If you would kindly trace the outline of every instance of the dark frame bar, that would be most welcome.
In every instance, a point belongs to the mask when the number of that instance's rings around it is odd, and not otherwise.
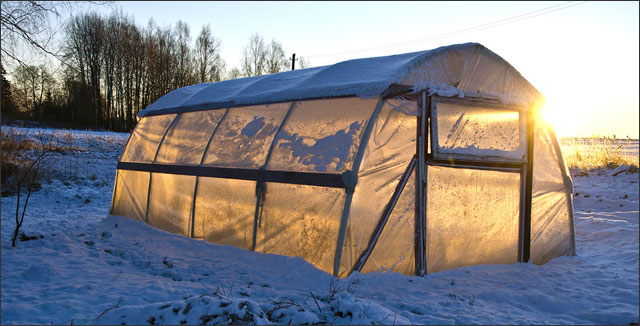
[[[528,107],[516,104],[505,104],[501,102],[497,99],[492,99],[484,97],[472,97],[467,94],[466,93],[464,98],[452,97],[446,97],[435,95],[430,96],[431,104],[438,103],[444,103],[464,105],[474,104],[479,107],[483,108],[500,109],[512,111],[514,110],[518,111],[523,112],[527,111]]]
[[[511,163],[503,162],[505,163],[493,162],[467,161],[455,160],[452,161],[440,159],[435,159],[431,154],[428,158],[427,163],[430,165],[457,168],[472,169],[487,170],[507,172],[513,172],[520,173],[524,168],[526,164],[518,163]]]
[[[148,163],[122,162],[118,162],[117,169],[122,170],[126,170],[147,172],[209,177],[258,181],[259,182],[270,182],[294,184],[340,188],[346,188],[351,185],[347,184],[343,179],[343,174],[320,173],[285,171],[277,171],[253,169],[213,167],[209,166],[187,165]]]
[[[524,213],[523,222],[524,226],[522,244],[522,262],[529,262],[530,256],[531,232],[532,195],[533,175],[534,144],[535,134],[535,108],[531,107],[526,117],[527,139],[527,156],[528,160],[526,165],[526,169],[523,169],[525,182],[524,189]]]
[[[426,274],[426,205],[426,155],[427,147],[425,144],[430,136],[426,134],[427,110],[427,96],[426,91],[422,91],[420,96],[418,106],[420,109],[420,113],[417,118],[416,151],[418,160],[416,168],[415,197],[415,233],[414,237],[415,265],[415,274],[419,276]]]

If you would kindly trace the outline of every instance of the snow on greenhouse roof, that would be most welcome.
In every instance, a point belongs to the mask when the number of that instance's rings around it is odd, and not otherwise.
[[[400,83],[411,70],[436,55],[451,51],[464,50],[468,51],[483,50],[497,56],[478,43],[467,43],[436,48],[432,50],[380,57],[358,59],[350,60],[331,65],[218,82],[192,85],[172,91],[138,113],[139,117],[162,114],[204,110],[309,99],[345,96],[357,96],[361,98],[377,97],[394,84]],[[430,82],[427,80],[420,83],[422,87]],[[506,61],[499,59],[508,65]]]

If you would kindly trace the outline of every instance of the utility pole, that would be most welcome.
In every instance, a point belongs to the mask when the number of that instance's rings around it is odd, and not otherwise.
[[[296,59],[296,55],[297,54],[293,53],[291,58],[289,58],[292,62],[292,66],[291,70],[295,70],[295,61],[299,59]]]

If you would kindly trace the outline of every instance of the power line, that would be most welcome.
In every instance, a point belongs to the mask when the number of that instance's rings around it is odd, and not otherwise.
[[[460,35],[485,29],[498,26],[523,20],[535,17],[557,11],[579,5],[589,1],[583,1],[576,3],[572,3],[576,1],[569,1],[564,3],[548,7],[527,13],[491,22],[441,34],[434,35],[419,39],[397,43],[374,47],[356,50],[334,53],[308,56],[308,58],[314,58],[325,57],[348,54],[368,51],[388,48],[405,45],[414,44],[441,38]]]

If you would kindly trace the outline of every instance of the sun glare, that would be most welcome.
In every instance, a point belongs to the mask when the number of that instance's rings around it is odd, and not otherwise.
[[[554,128],[556,135],[560,137],[567,137],[576,136],[577,132],[576,116],[571,114],[569,107],[560,104],[549,99],[548,98],[546,104],[542,110],[542,116],[545,121],[551,124]]]

